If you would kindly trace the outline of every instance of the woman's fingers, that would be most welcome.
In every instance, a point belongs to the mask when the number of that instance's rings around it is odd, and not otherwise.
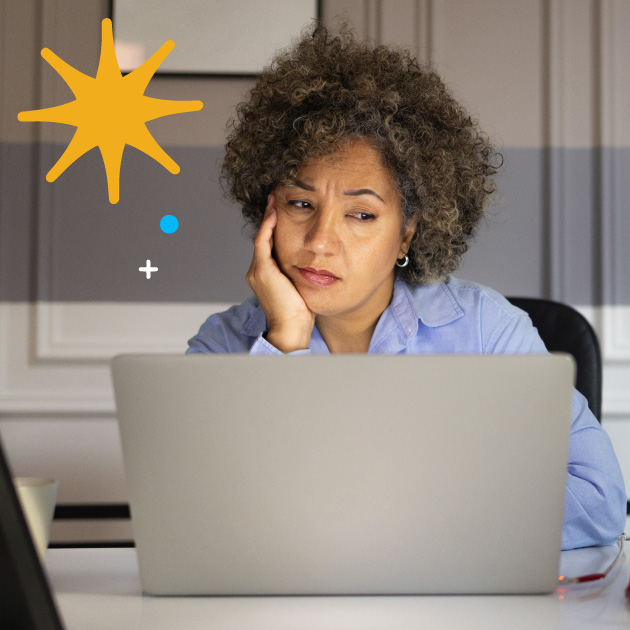
[[[277,223],[277,213],[274,206],[275,199],[275,195],[270,194],[268,203],[263,220],[254,241],[254,256],[247,275],[248,283],[250,279],[251,274],[261,267],[264,267],[270,264],[280,272],[272,256],[273,244],[273,231]]]
[[[284,352],[307,348],[314,323],[314,316],[291,281],[281,270],[272,255],[274,242],[273,235],[278,219],[275,204],[275,196],[272,192],[268,198],[268,202],[264,217],[254,242],[254,252],[251,264],[245,279],[254,292],[265,313],[268,327],[267,338],[271,343]]]
[[[275,196],[272,192],[269,196],[265,214],[257,235],[254,241],[254,255],[258,254],[267,257],[271,257],[271,253],[273,248],[273,231],[277,223],[277,213],[275,209]]]

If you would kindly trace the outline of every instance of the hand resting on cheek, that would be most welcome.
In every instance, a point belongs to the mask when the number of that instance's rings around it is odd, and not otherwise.
[[[283,274],[273,257],[273,235],[277,222],[276,198],[273,192],[269,196],[264,218],[254,242],[254,250],[252,262],[246,276],[246,280],[256,296],[266,316],[268,328],[265,337],[270,343],[284,353],[307,348],[309,344],[315,320],[315,316],[309,309],[301,296],[289,278]]]

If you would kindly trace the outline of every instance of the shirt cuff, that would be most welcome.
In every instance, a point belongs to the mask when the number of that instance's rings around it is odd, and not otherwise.
[[[284,353],[271,344],[263,337],[263,333],[261,333],[252,346],[249,353],[251,355],[265,355],[272,356],[270,355],[283,356],[292,356],[311,355],[311,350],[310,348],[293,351],[288,353]]]

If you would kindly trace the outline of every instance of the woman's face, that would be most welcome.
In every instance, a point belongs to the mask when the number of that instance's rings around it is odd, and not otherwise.
[[[276,188],[277,224],[274,231],[274,248],[276,261],[284,274],[289,277],[312,312],[318,316],[378,318],[389,303],[393,291],[395,261],[407,251],[416,226],[411,225],[401,234],[402,214],[401,198],[391,174],[384,166],[379,153],[363,140],[356,140],[331,156],[305,162],[300,168],[294,186]]]

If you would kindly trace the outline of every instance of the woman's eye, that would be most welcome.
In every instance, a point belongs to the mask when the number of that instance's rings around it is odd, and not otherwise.
[[[290,200],[286,203],[291,206],[301,209],[309,209],[312,207],[310,203],[306,201],[296,200]]]
[[[370,221],[375,219],[375,215],[372,214],[367,212],[357,212],[351,215],[352,216],[358,219],[363,222],[364,221]]]

